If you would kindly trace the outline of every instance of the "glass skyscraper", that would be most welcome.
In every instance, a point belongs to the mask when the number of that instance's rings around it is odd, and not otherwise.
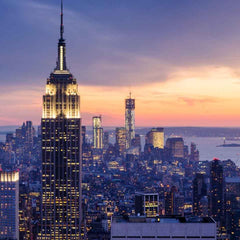
[[[44,240],[57,239],[80,239],[81,233],[81,139],[80,99],[78,92],[78,86],[76,80],[67,68],[65,55],[66,51],[65,45],[65,41],[63,37],[63,8],[61,4],[61,15],[60,38],[58,44],[58,58],[57,65],[55,69],[47,80],[46,88],[46,92],[43,98],[43,114],[41,123],[42,133],[42,195],[41,228],[40,239]]]

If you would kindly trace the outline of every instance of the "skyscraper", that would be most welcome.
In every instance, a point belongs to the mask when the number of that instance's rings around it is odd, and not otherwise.
[[[18,240],[19,238],[19,224],[18,215],[19,207],[18,209],[19,201],[19,171],[7,172],[0,171],[0,239],[5,239]]]
[[[120,128],[116,128],[116,147],[119,155],[122,156],[126,153],[126,148],[127,134],[126,129],[123,127],[118,127]]]
[[[57,65],[55,69],[47,80],[46,88],[46,92],[43,98],[43,113],[41,125],[42,131],[42,194],[41,231],[40,235],[42,240],[59,239],[79,239],[81,234],[81,140],[80,98],[78,92],[78,86],[76,80],[67,68],[65,55],[66,51],[65,45],[65,41],[63,37],[63,6],[61,1],[61,15],[60,38],[58,44],[58,56]]]
[[[223,172],[223,168],[221,165],[219,160],[218,159],[214,159],[211,163],[210,176],[210,214],[216,221],[220,221],[222,216],[223,216],[224,204],[224,195]]]
[[[155,148],[163,149],[164,147],[164,129],[162,128],[152,128],[151,131],[148,132],[146,136],[146,143],[149,144],[150,144]]]
[[[231,240],[235,240],[240,238],[240,223],[239,225],[240,219],[240,178],[238,177],[227,177],[225,180],[225,213],[226,229],[229,235]]]
[[[106,132],[106,130],[103,134],[103,146],[106,150],[108,148],[109,144],[109,132]]]
[[[101,125],[101,120],[102,122],[101,116],[95,116],[92,118],[93,124],[93,138],[94,148],[98,149],[102,149],[103,147],[103,129]]]
[[[206,216],[207,210],[206,212],[202,204],[203,200],[207,197],[207,184],[205,183],[205,179],[203,174],[197,173],[193,181],[193,212],[195,216]]]
[[[184,142],[182,138],[180,137],[171,137],[173,138],[168,138],[166,142],[166,148],[171,152],[169,152],[171,157],[174,158],[183,158],[184,156]]]
[[[165,215],[170,216],[168,215],[172,215],[174,214],[174,210],[175,206],[174,207],[175,199],[175,194],[177,193],[177,189],[176,186],[172,186],[170,191],[166,192],[165,193]]]
[[[131,92],[129,98],[125,99],[125,126],[127,134],[127,139],[126,146],[128,149],[131,145],[131,141],[135,138],[135,99],[131,98]]]
[[[26,121],[26,130],[25,135],[26,133],[25,139],[27,147],[30,149],[33,147],[33,139],[35,134],[35,130],[33,126],[31,121]]]

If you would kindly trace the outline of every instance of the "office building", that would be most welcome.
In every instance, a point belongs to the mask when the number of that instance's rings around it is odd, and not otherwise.
[[[128,149],[131,145],[132,140],[135,138],[135,99],[132,98],[131,93],[130,94],[129,98],[125,99],[125,125],[127,137],[126,146]]]
[[[183,194],[179,192],[177,192],[174,197],[174,213],[175,215],[184,216],[185,198]]]
[[[116,128],[116,147],[118,154],[118,155],[123,156],[126,152],[126,148],[127,136],[127,132],[125,128],[123,127],[120,127]]]
[[[0,171],[0,239],[4,239],[19,240],[19,220],[18,216],[19,212],[19,173],[18,171],[14,171],[8,172]]]
[[[170,190],[170,191],[165,192],[165,215],[170,216],[175,214],[175,195],[177,192],[178,191],[176,186],[172,186]]]
[[[240,235],[240,184],[240,177],[227,177],[225,180],[225,197],[226,195],[225,204],[225,217],[224,215],[226,229],[228,234],[229,234],[231,240],[239,239]]]
[[[186,239],[192,240],[195,239],[199,239],[212,240],[216,239],[216,222],[212,218],[208,217],[201,218],[195,217],[190,218],[180,217],[165,217],[147,218],[143,216],[131,216],[127,218],[119,217],[113,217],[111,227],[111,240],[146,239],[152,240],[155,239],[169,239],[173,240]]]
[[[82,210],[81,205],[81,130],[80,107],[80,97],[78,91],[78,86],[76,80],[69,71],[66,64],[66,48],[65,41],[63,37],[63,8],[61,4],[61,14],[60,37],[58,44],[58,56],[57,65],[55,69],[47,80],[46,88],[46,92],[43,98],[43,114],[41,123],[42,131],[42,196],[41,219],[41,231],[40,236],[42,240],[61,239],[79,239],[81,236],[81,214]]]
[[[198,162],[199,160],[199,152],[195,143],[191,143],[190,152],[189,160],[191,164],[191,162]]]
[[[32,124],[32,121],[26,121],[26,133],[25,131],[26,137],[25,135],[26,139],[25,140],[28,147],[28,148],[32,149],[33,145],[33,141],[35,134],[35,130]]]
[[[173,138],[168,138],[166,142],[166,149],[168,149],[169,153],[171,158],[183,158],[184,156],[184,142],[182,138],[180,137],[171,137]]]
[[[95,149],[103,149],[103,129],[101,125],[102,125],[102,121],[101,116],[95,116],[92,118],[93,124],[93,144]]]
[[[139,134],[135,134],[135,138],[133,139],[132,140],[131,145],[132,147],[136,147],[140,149],[138,150],[141,151],[141,136]]]
[[[82,143],[84,146],[87,142],[86,141],[86,126],[82,126],[82,134],[81,132],[82,136]]]
[[[193,214],[196,216],[207,216],[207,212],[206,205],[203,203],[205,202],[204,199],[206,199],[207,195],[207,185],[205,181],[205,177],[203,174],[197,173],[193,181]]]
[[[146,144],[150,144],[155,148],[163,149],[164,147],[164,129],[162,128],[152,128],[151,131],[148,132],[146,136]]]
[[[214,159],[211,163],[210,174],[210,201],[209,206],[210,216],[211,216],[217,221],[221,221],[222,217],[223,217],[224,205],[224,186],[223,171],[223,167],[222,167],[220,162],[218,159]]]
[[[140,216],[155,217],[159,214],[159,194],[157,193],[150,193],[136,192],[135,197],[135,214]]]
[[[109,132],[104,132],[103,135],[103,146],[106,150],[108,148],[109,144]]]

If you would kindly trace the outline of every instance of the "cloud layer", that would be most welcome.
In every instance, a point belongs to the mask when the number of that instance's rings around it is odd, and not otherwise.
[[[86,1],[72,0],[65,3],[65,36],[67,43],[67,64],[79,82],[82,99],[82,115],[85,119],[85,124],[90,124],[91,116],[100,113],[106,116],[105,125],[119,125],[123,123],[124,110],[123,101],[129,90],[133,91],[137,100],[137,107],[136,111],[138,125],[214,125],[214,118],[220,118],[215,124],[235,125],[240,118],[238,114],[239,88],[239,71],[240,53],[239,49],[240,35],[239,25],[240,19],[240,2],[229,0],[196,1],[184,0],[148,0],[96,1],[92,0]],[[17,123],[26,119],[40,120],[41,110],[41,96],[44,90],[46,79],[55,66],[57,43],[59,32],[59,1],[35,0],[2,0],[0,9],[1,33],[0,82],[1,90],[0,125]]]

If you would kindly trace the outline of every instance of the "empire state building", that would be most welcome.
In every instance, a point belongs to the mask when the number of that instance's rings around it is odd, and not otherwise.
[[[63,6],[61,2],[61,14],[60,37],[58,44],[58,58],[56,67],[47,80],[46,87],[46,91],[43,97],[43,112],[41,124],[42,132],[42,193],[41,228],[40,239],[44,240],[61,239],[80,239],[81,233],[81,139],[80,97],[78,91],[78,86],[76,80],[67,68],[66,61],[66,48],[65,41],[63,37]]]

